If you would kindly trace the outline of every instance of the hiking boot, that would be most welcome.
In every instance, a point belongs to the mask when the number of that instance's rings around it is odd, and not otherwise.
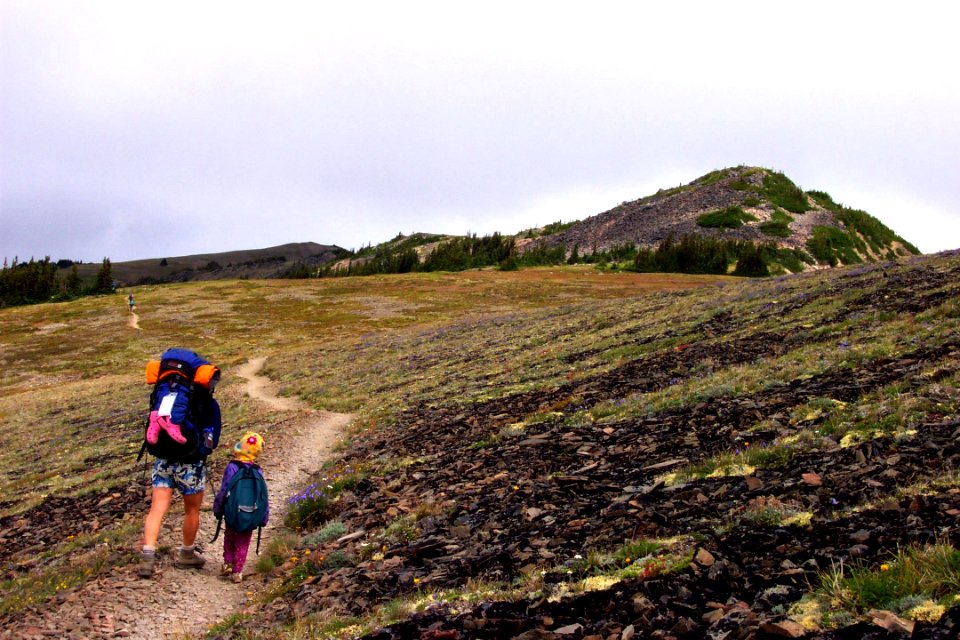
[[[156,562],[156,553],[142,553],[140,562],[137,568],[137,573],[140,578],[152,578],[155,572]]]
[[[206,561],[197,551],[195,548],[191,549],[180,548],[174,563],[177,568],[192,568],[199,569],[203,567]]]
[[[229,577],[233,574],[233,570],[232,565],[228,563],[223,563],[221,570],[221,575],[225,577]]]
[[[231,574],[231,581],[234,583],[238,583],[242,582],[242,575],[241,571],[236,573]]]

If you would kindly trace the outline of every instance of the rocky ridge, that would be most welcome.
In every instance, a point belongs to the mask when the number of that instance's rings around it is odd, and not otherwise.
[[[661,191],[656,194],[633,201],[625,202],[614,208],[582,220],[563,232],[545,238],[541,241],[548,246],[564,246],[570,251],[577,246],[581,254],[629,243],[653,249],[669,237],[676,239],[689,235],[764,243],[775,242],[778,247],[805,250],[815,227],[833,227],[857,235],[857,230],[849,228],[829,209],[809,194],[801,195],[808,209],[799,213],[788,213],[765,193],[764,185],[769,176],[780,176],[769,170],[753,167],[738,167],[710,173],[682,187]],[[710,228],[699,225],[697,221],[701,215],[737,206],[755,219],[735,228]],[[773,221],[778,213],[792,218],[788,225],[789,235],[782,237],[765,234],[761,225]],[[893,250],[896,255],[915,253],[903,240],[890,243],[885,249]],[[859,254],[864,261],[872,262],[886,257],[867,245]]]

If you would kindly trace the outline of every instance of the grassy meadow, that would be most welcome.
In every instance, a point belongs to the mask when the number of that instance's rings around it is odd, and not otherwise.
[[[793,347],[733,365],[701,357],[670,386],[585,407],[564,417],[571,426],[620,421],[721,398],[738,397],[810,377],[959,340],[960,298],[954,277],[960,255],[913,257],[894,264],[873,265],[760,280],[707,276],[613,273],[582,267],[559,267],[508,272],[480,271],[312,280],[219,281],[134,288],[140,329],[130,327],[125,290],[115,295],[0,311],[0,505],[0,518],[9,523],[30,518],[53,501],[103,495],[144,481],[133,462],[141,442],[144,407],[149,390],[143,381],[144,363],[172,345],[193,348],[219,365],[225,374],[217,393],[223,409],[226,442],[247,428],[282,427],[282,419],[247,398],[231,370],[253,357],[267,357],[264,373],[279,384],[282,394],[300,397],[314,408],[357,413],[353,438],[370,426],[388,426],[401,411],[414,406],[464,405],[539,389],[553,389],[655,354],[676,353],[703,342],[720,347],[761,335]],[[839,432],[849,443],[891,434],[907,437],[924,421],[957,414],[960,364],[953,355],[920,373],[928,382],[918,394],[898,381],[850,403],[817,397],[787,416],[801,443]],[[80,523],[71,539],[47,541],[41,562],[25,566],[17,555],[2,558],[8,578],[0,614],[40,601],[58,591],[46,577],[79,566],[73,585],[99,570],[102,544],[128,550],[135,548],[142,513],[130,513],[111,522]],[[729,456],[677,471],[666,483],[777,462],[778,448],[749,459]],[[885,291],[901,272],[920,269],[930,275],[923,290],[903,293],[888,305]],[[530,414],[525,421],[530,425],[544,417]],[[911,295],[922,311],[911,312]],[[762,432],[767,424],[743,425]]]
[[[117,491],[145,485],[142,465],[134,465],[142,438],[143,419],[149,388],[144,382],[144,364],[172,345],[194,349],[219,365],[224,372],[218,395],[224,414],[224,442],[229,442],[247,428],[263,429],[279,419],[241,393],[242,381],[230,372],[251,357],[267,357],[266,374],[281,383],[281,393],[300,395],[319,409],[355,411],[368,418],[430,394],[439,402],[456,396],[482,376],[506,376],[549,353],[553,320],[563,322],[569,308],[614,303],[640,295],[652,303],[662,291],[684,291],[731,280],[715,277],[613,274],[582,268],[560,268],[505,273],[493,271],[317,280],[242,280],[135,287],[110,296],[0,310],[0,438],[0,518],[12,525],[35,522],[44,513],[92,494],[98,503]],[[40,553],[40,561],[25,561],[23,554],[2,558],[8,594],[0,604],[1,614],[52,595],[44,586],[67,565],[85,564],[77,576],[90,576],[102,563],[103,542],[121,549],[135,549],[142,513],[130,513],[114,522],[76,522],[75,533],[62,540],[45,540],[27,551]],[[419,358],[443,360],[435,375],[417,374]],[[462,368],[470,369],[463,381],[446,389],[437,381]],[[135,293],[139,328],[132,327],[125,294]],[[534,334],[523,326],[527,317],[543,324]],[[214,456],[227,457],[224,446]],[[43,587],[35,594],[29,584]]]

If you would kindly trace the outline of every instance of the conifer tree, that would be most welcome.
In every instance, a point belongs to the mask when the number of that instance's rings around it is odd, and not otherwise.
[[[106,257],[104,257],[102,265],[97,275],[95,289],[95,293],[111,293],[113,290],[113,285],[112,270],[110,260]]]
[[[68,296],[75,297],[81,295],[82,291],[82,281],[79,275],[77,266],[75,263],[65,280],[65,291]]]

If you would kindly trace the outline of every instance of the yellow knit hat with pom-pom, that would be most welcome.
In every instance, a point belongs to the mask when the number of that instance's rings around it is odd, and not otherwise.
[[[264,443],[263,437],[259,433],[253,432],[247,432],[234,447],[233,452],[235,458],[243,462],[254,462],[262,450]]]

